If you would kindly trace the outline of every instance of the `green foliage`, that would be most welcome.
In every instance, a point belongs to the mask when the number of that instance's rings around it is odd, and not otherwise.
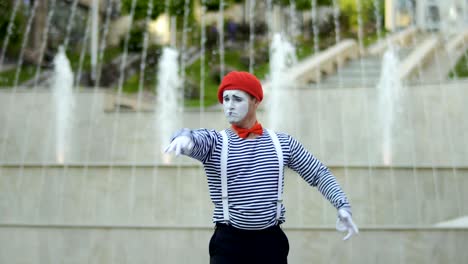
[[[0,88],[8,88],[13,87],[15,83],[16,73],[17,69],[15,68],[7,71],[1,72],[0,73]],[[29,65],[23,65],[20,71],[18,78],[18,84],[20,84],[32,78],[34,78],[37,68],[35,66]]]
[[[146,64],[144,72],[144,77],[142,80],[141,88],[144,90],[154,90],[155,86],[157,82],[157,65],[161,52],[161,46],[157,45],[152,45],[147,48],[145,64]],[[128,93],[135,93],[139,92],[140,86],[140,78],[141,72],[139,68],[137,73],[129,77],[125,82],[122,88],[123,92]]]
[[[13,21],[13,26],[9,38],[9,42],[7,50],[12,56],[18,54],[20,50],[23,37],[23,34],[26,22],[26,19],[21,9],[19,9]],[[14,8],[14,1],[8,0],[0,0],[0,41],[2,46],[5,39],[8,34],[9,20]]]
[[[454,69],[450,72],[449,76],[451,79],[462,78],[467,78],[468,76],[468,58],[466,55],[468,51],[468,49],[457,63]]]
[[[217,0],[205,0],[205,5],[207,9],[207,10],[212,11],[220,10],[219,9],[219,2],[221,1]]]
[[[373,32],[372,34],[365,35],[363,39],[363,43],[366,47],[371,45],[375,43],[379,40],[379,36],[378,36],[377,32]],[[382,30],[380,37],[380,38],[384,38],[387,34],[388,33],[386,30]]]
[[[333,4],[333,0],[317,0],[317,5],[328,6],[332,5]]]
[[[132,4],[133,1],[135,1],[134,20],[139,20],[144,19],[147,17],[149,5],[149,0],[122,0],[121,5],[122,3],[122,13],[125,14],[129,14],[131,10]],[[153,19],[157,18],[160,14],[164,12],[165,8],[165,0],[153,0],[152,11],[151,18]]]
[[[181,18],[184,14],[184,9],[186,0],[153,0],[152,11],[151,18],[154,19],[166,11],[166,1],[169,5],[167,8],[170,14]],[[141,20],[147,18],[149,4],[150,0],[122,0],[122,14],[129,14],[132,6],[132,2],[135,1],[134,20]],[[194,0],[189,0],[190,13],[193,14],[193,8]]]
[[[309,0],[298,0],[294,1],[296,9],[297,10],[301,10],[301,11],[310,9],[311,7],[311,1]],[[280,3],[282,5],[289,6],[291,3],[291,1],[289,0],[281,0]]]
[[[73,71],[76,72],[79,70],[80,62],[81,48],[77,49],[71,49],[67,51],[67,56],[70,62]],[[103,57],[101,63],[105,65],[114,59],[122,53],[122,49],[119,47],[107,47],[103,52]],[[85,53],[87,54],[84,57],[82,66],[82,71],[87,71],[91,70],[91,58],[89,53]]]
[[[357,2],[356,0],[340,0],[339,3],[342,15],[345,19],[344,23],[345,23],[351,27],[351,30],[357,31],[358,25],[358,18],[359,18]],[[375,12],[374,0],[360,0],[362,25],[364,29],[370,29],[374,31],[376,23]],[[383,11],[383,7],[384,6],[380,5],[379,9],[382,19],[384,16]]]
[[[143,27],[139,26],[135,26],[137,27],[132,27],[129,33],[128,50],[130,52],[138,52],[142,51],[143,47],[144,39],[144,35],[145,31]],[[124,47],[125,39],[122,39],[121,44],[122,50]]]
[[[219,83],[209,76],[210,62],[211,60],[208,55],[205,61],[205,77],[204,87],[205,93],[203,106],[211,106],[217,102],[217,94],[216,94]],[[201,60],[197,60],[197,61],[187,68],[186,71],[187,77],[192,79],[195,83],[196,82],[200,83]],[[200,106],[201,102],[198,98],[196,99],[191,99],[185,100],[186,106],[196,107]]]
[[[310,0],[298,0],[294,1],[297,10],[303,11],[311,9],[312,4],[311,6],[312,1]],[[332,0],[317,0],[316,3],[319,6],[332,5]],[[279,4],[284,6],[288,6],[292,3],[291,2],[290,0],[274,0],[274,3]]]
[[[219,10],[219,8],[220,0],[204,0],[206,8],[210,11],[215,11]],[[224,0],[224,6],[225,8],[234,3],[242,3],[245,1],[237,0]],[[203,2],[203,0],[200,0],[201,5]]]
[[[122,90],[125,93],[138,93],[139,91],[139,83],[140,75],[141,74],[137,73],[127,79],[123,85]]]

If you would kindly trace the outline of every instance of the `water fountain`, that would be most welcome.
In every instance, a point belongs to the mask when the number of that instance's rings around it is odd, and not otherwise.
[[[157,95],[155,127],[158,127],[158,138],[163,150],[170,142],[171,137],[174,132],[175,131],[180,128],[181,104],[181,87],[182,83],[179,76],[178,53],[174,48],[164,47],[162,55],[159,64],[158,74]],[[166,164],[170,162],[170,155],[164,155],[163,159]]]
[[[382,159],[384,164],[388,165],[392,164],[392,140],[396,132],[395,125],[395,116],[400,109],[400,100],[402,96],[403,88],[400,78],[399,69],[400,64],[396,49],[395,47],[390,47],[383,56],[381,75],[381,77],[377,87],[378,92],[379,120],[380,126],[382,129]]]
[[[268,119],[271,129],[280,130],[284,129],[290,125],[288,121],[292,119],[289,118],[295,104],[292,100],[288,100],[288,96],[293,92],[292,80],[288,77],[287,69],[297,63],[295,47],[287,40],[285,36],[279,33],[274,33],[270,48],[270,70],[269,74],[270,78],[269,93],[269,100],[267,103]]]
[[[71,144],[71,124],[73,120],[72,117],[74,104],[73,91],[73,73],[71,69],[70,63],[66,56],[63,45],[61,46],[54,60],[54,75],[51,84],[53,94],[55,109],[55,119],[56,127],[55,131],[56,135],[56,162],[63,164],[68,157],[68,151]]]

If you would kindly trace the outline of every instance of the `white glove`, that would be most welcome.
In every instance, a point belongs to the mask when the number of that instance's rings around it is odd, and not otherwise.
[[[177,156],[181,154],[189,153],[192,148],[193,148],[194,144],[191,138],[187,136],[179,136],[175,138],[174,138],[172,142],[166,147],[164,151],[167,153],[170,153],[175,152],[176,157]]]
[[[342,239],[344,240],[348,240],[352,235],[357,234],[359,232],[357,227],[354,223],[352,219],[351,215],[347,210],[343,209],[339,209],[338,212],[338,216],[336,224],[336,229],[341,232],[346,232],[347,230],[348,234]]]

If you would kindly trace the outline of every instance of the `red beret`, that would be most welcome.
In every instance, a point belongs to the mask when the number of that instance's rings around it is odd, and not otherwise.
[[[219,87],[218,92],[218,99],[221,104],[223,103],[223,92],[226,90],[241,90],[251,95],[257,99],[257,101],[261,102],[263,98],[263,92],[261,84],[259,80],[253,75],[247,72],[236,71],[232,71],[225,75]]]

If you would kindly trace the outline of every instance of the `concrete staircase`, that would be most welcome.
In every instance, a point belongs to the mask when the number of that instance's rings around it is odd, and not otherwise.
[[[334,73],[324,77],[320,82],[309,85],[314,88],[323,88],[327,89],[340,88],[373,88],[377,87],[380,78],[382,65],[382,54],[376,55],[369,55],[369,54],[346,62],[343,66],[338,68]],[[418,44],[432,35],[428,34],[423,34],[419,33],[414,35],[411,41],[406,46],[398,46],[397,51],[400,62],[403,62],[411,53],[419,48]],[[416,75],[408,84],[412,84],[421,83],[422,75],[426,65],[422,64],[417,64]],[[431,62],[432,65],[435,62]]]
[[[368,55],[347,61],[343,66],[337,68],[337,70],[331,74],[322,77],[320,82],[307,85],[307,87],[328,89],[341,88],[376,88],[380,79],[382,64],[382,54],[378,54]],[[420,62],[418,57],[414,67],[414,74],[404,82],[408,85],[432,84],[447,80],[448,74],[451,69],[459,58],[465,54],[463,49],[454,52],[447,50],[451,42],[442,42],[437,50],[426,57],[422,58]],[[440,38],[439,34],[431,33],[419,33],[414,35],[406,45],[397,47],[399,60],[402,64],[413,52],[417,52],[422,42],[431,38]]]
[[[348,62],[342,67],[337,69],[336,73],[328,76],[324,77],[322,82],[312,85],[313,87],[328,88],[350,88],[375,87],[379,81],[380,75],[381,65],[382,63],[380,58],[376,56],[370,56],[366,57],[362,57]]]

